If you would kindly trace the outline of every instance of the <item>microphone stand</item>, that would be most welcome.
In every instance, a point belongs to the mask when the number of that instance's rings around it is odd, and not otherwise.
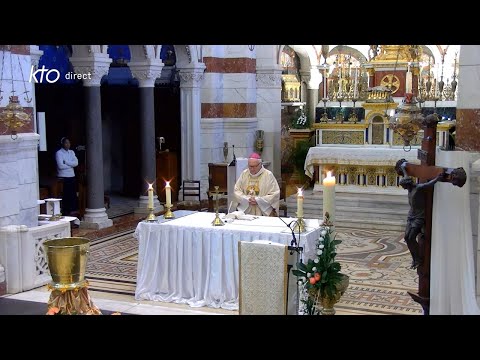
[[[299,241],[297,244],[297,239],[295,235],[295,232],[291,226],[297,224],[297,220],[292,221],[288,224],[284,221],[282,217],[278,216],[278,217],[290,230],[292,234],[292,240],[288,249],[291,256],[295,251],[297,254],[296,263],[303,261],[299,257],[304,248],[299,246]],[[287,299],[287,313],[288,311],[288,303],[289,283],[290,271],[294,265],[289,265],[287,261],[287,295],[286,293]],[[296,312],[298,315],[298,309],[299,305],[298,300],[298,284],[296,287],[297,290]],[[298,235],[300,240],[300,227]]]

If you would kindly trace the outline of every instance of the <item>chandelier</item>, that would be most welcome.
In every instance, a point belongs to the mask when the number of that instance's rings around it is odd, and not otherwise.
[[[9,102],[2,112],[0,114],[0,124],[2,123],[5,125],[6,129],[3,134],[10,132],[12,140],[16,140],[18,137],[17,133],[20,129],[31,121],[31,117],[30,114],[26,113],[19,101],[18,96],[15,95],[12,55],[10,45],[6,45],[2,52],[2,67],[0,77],[0,103],[3,98],[2,93],[3,92],[2,87],[3,74],[5,66],[5,54],[8,49],[10,52],[10,61],[11,83],[11,96],[9,96]],[[19,66],[22,76],[22,81],[24,85],[26,97],[25,100],[29,103],[33,100],[28,97],[28,92],[24,80],[22,66],[18,57]]]
[[[405,97],[394,116],[388,117],[390,122],[389,126],[394,132],[399,134],[403,140],[404,144],[404,150],[407,152],[411,150],[411,142],[415,137],[422,126],[423,117],[421,113],[421,109],[417,106],[417,100],[411,87],[411,83],[410,62],[409,64],[407,74],[407,80]],[[416,63],[418,59],[419,51],[418,45],[408,45],[404,51],[410,55],[410,60],[414,63]],[[400,52],[402,47],[398,47],[394,70],[396,69]]]

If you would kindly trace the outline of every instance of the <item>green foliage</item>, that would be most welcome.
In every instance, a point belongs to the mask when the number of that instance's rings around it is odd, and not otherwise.
[[[316,258],[308,260],[306,264],[301,262],[297,263],[297,269],[293,270],[293,274],[297,276],[300,283],[304,285],[308,293],[316,293],[319,291],[322,297],[334,297],[337,290],[337,286],[342,280],[344,275],[340,273],[341,267],[340,263],[335,260],[336,254],[336,246],[340,244],[341,240],[335,240],[332,236],[332,232],[331,228],[327,226],[323,226],[321,230],[321,235],[316,242]],[[311,300],[309,296],[305,301],[309,310],[308,303]]]
[[[306,157],[311,146],[310,141],[302,140],[297,142],[296,147],[292,150],[291,159],[291,160],[297,171],[303,172],[304,165]]]

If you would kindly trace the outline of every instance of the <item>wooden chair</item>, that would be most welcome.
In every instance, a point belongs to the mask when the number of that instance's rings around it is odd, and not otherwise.
[[[201,200],[200,189],[201,185],[200,180],[184,180],[182,183],[182,187],[183,201],[177,203],[177,209],[182,210],[189,210],[202,211],[202,205]]]
[[[281,181],[279,185],[280,187],[280,197],[279,212],[283,211],[283,216],[286,217],[287,217],[287,210],[286,193],[286,189],[287,185],[285,181]]]

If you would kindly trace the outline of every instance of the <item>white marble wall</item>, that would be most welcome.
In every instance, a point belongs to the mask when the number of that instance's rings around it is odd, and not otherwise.
[[[480,45],[461,45],[459,60],[458,87],[457,108],[462,109],[476,109],[480,108],[480,86],[477,85],[480,83]]]
[[[480,154],[476,153],[471,153],[471,157],[470,188],[471,217],[472,225],[472,232],[474,251],[475,257],[474,261],[476,274],[476,290],[477,296],[480,296],[480,244],[478,240],[478,235],[480,232]]]
[[[228,142],[229,147],[228,162],[233,159],[233,152],[232,145],[235,145],[235,156],[244,157],[251,153],[253,149],[257,127],[257,118],[213,117],[204,117],[201,121],[201,166],[202,196],[206,192],[202,190],[208,186],[208,163],[224,162],[223,147],[224,142]],[[201,96],[201,104],[235,104],[242,103],[251,104],[257,102],[256,81],[255,73],[232,73],[206,72],[202,83]],[[203,56],[218,58],[255,58],[255,52],[250,51],[247,45],[211,45],[203,47]]]
[[[25,225],[29,227],[37,225],[37,221],[39,210],[37,203],[39,196],[38,173],[38,153],[37,148],[40,135],[32,133],[19,133],[17,140],[13,140],[9,135],[0,135],[0,227],[8,225]]]

